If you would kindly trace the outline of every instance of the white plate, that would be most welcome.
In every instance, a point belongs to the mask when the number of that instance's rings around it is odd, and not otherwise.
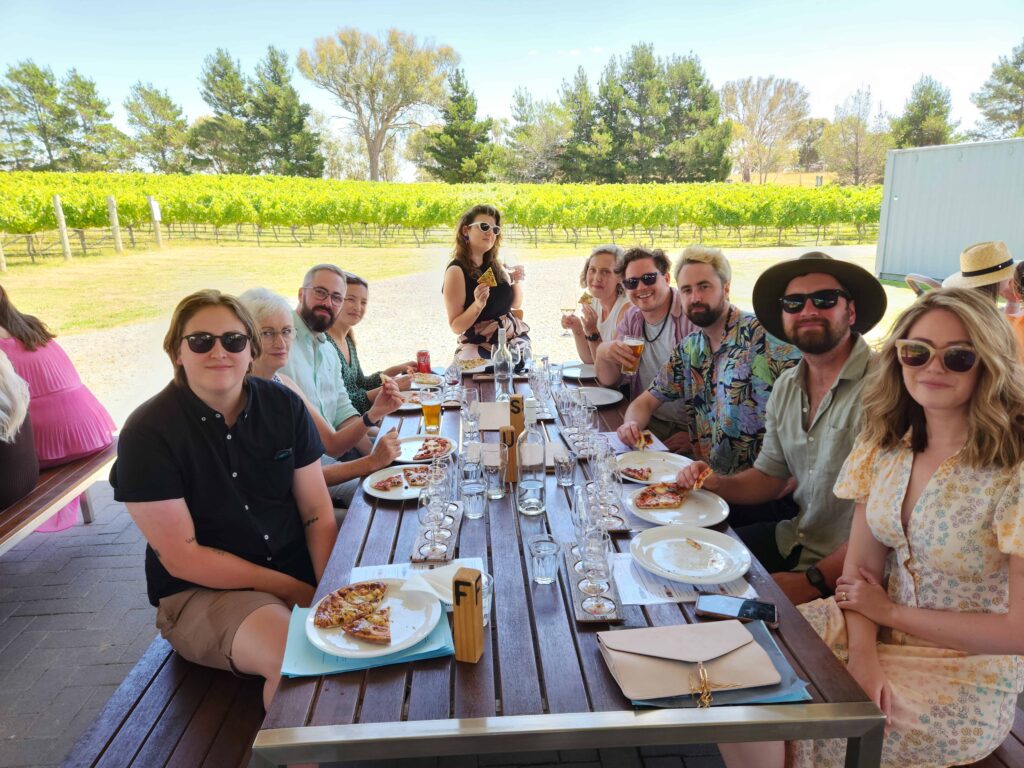
[[[414,379],[411,386],[414,388],[419,388],[429,386],[439,386],[443,384],[443,380],[442,376],[435,374],[414,374]],[[415,376],[420,376],[425,378],[429,377],[429,379],[422,382],[415,381]]]
[[[580,387],[579,391],[585,394],[590,402],[597,407],[601,407],[611,405],[619,402],[624,398],[620,391],[599,387]]]
[[[373,484],[385,478],[402,472],[402,467],[390,466],[377,471],[364,479],[362,486],[366,493],[376,498],[395,501],[416,499],[420,496],[421,487],[415,487],[404,484],[388,491],[383,491],[372,488]],[[409,467],[427,467],[430,465],[416,464]]]
[[[596,379],[596,366],[592,364],[584,364],[583,363],[563,367],[562,372],[564,378],[579,379]]]
[[[628,451],[617,456],[617,463],[619,470],[629,467],[648,467],[652,469],[651,480],[645,481],[636,479],[624,474],[620,475],[623,480],[644,485],[648,485],[661,482],[674,483],[679,471],[692,463],[691,459],[680,455],[661,451],[646,450],[644,451]]]
[[[719,584],[734,580],[745,574],[751,565],[751,554],[743,544],[727,535],[713,530],[685,525],[668,525],[643,531],[630,541],[630,552],[637,564],[654,574],[673,581],[689,584]],[[700,544],[699,548],[694,547],[691,541]]]
[[[419,463],[429,460],[423,459],[415,459],[413,458],[420,448],[425,439],[433,436],[427,435],[416,435],[402,438],[399,438],[400,450],[400,454],[394,461],[401,463]],[[447,455],[451,453],[454,448],[454,444],[449,438],[439,437],[448,442],[448,448],[443,455]]]
[[[417,402],[409,402],[409,398],[418,394],[418,390],[408,390],[400,393],[404,402],[396,410],[402,412],[412,412],[421,410],[421,405]],[[453,400],[446,400],[442,402],[442,408],[453,408],[460,407],[460,402]]]
[[[729,512],[728,504],[720,497],[708,491],[701,490],[691,491],[686,500],[680,507],[673,509],[644,509],[637,506],[635,497],[646,489],[641,487],[626,497],[626,505],[630,512],[640,518],[659,525],[679,524],[706,527],[715,525],[727,519]]]
[[[424,592],[401,592],[401,586],[405,583],[404,579],[385,578],[380,580],[388,587],[381,607],[391,607],[391,632],[392,642],[386,646],[359,640],[347,634],[340,628],[328,629],[317,628],[313,623],[318,603],[310,609],[305,626],[307,636],[311,643],[320,650],[332,655],[348,658],[372,658],[388,655],[410,647],[426,637],[435,627],[443,612],[441,604],[437,597]]]

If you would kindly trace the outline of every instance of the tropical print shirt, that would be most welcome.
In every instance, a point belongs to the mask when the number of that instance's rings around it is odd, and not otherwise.
[[[741,311],[737,306],[729,306],[723,340],[717,352],[712,352],[710,341],[702,329],[690,334],[680,342],[648,390],[660,402],[683,399],[685,406],[685,424],[692,442],[694,456],[707,462],[716,473],[728,475],[753,466],[764,437],[766,407],[773,385],[779,376],[798,362],[801,356],[795,347],[770,335],[753,314]]]

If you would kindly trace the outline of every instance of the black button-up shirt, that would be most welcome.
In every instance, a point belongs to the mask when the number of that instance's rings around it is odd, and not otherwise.
[[[205,404],[187,387],[173,382],[131,414],[119,436],[117,459],[109,476],[118,502],[150,502],[183,498],[193,519],[197,544],[223,550],[253,563],[280,571],[312,585],[316,581],[292,487],[294,470],[318,461],[325,450],[301,399],[280,384],[249,376],[245,385],[246,406],[230,429],[221,415]],[[161,598],[198,586],[170,575],[150,547],[146,548],[146,573],[150,603],[156,606]]]

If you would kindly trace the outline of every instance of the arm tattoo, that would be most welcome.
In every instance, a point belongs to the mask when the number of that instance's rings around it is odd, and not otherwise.
[[[318,516],[315,516],[304,522],[304,528],[308,528],[316,522],[319,520]]]
[[[191,544],[195,542],[196,540],[196,536],[192,536],[186,539],[186,544]]]

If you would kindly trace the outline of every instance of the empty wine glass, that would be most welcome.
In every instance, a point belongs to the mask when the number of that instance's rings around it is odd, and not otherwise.
[[[440,525],[444,518],[443,508],[434,503],[432,499],[425,495],[421,495],[417,512],[419,521],[426,531],[425,535],[426,543],[421,546],[419,551],[422,556],[430,558],[440,557],[447,553],[448,547],[441,539],[439,533]]]

